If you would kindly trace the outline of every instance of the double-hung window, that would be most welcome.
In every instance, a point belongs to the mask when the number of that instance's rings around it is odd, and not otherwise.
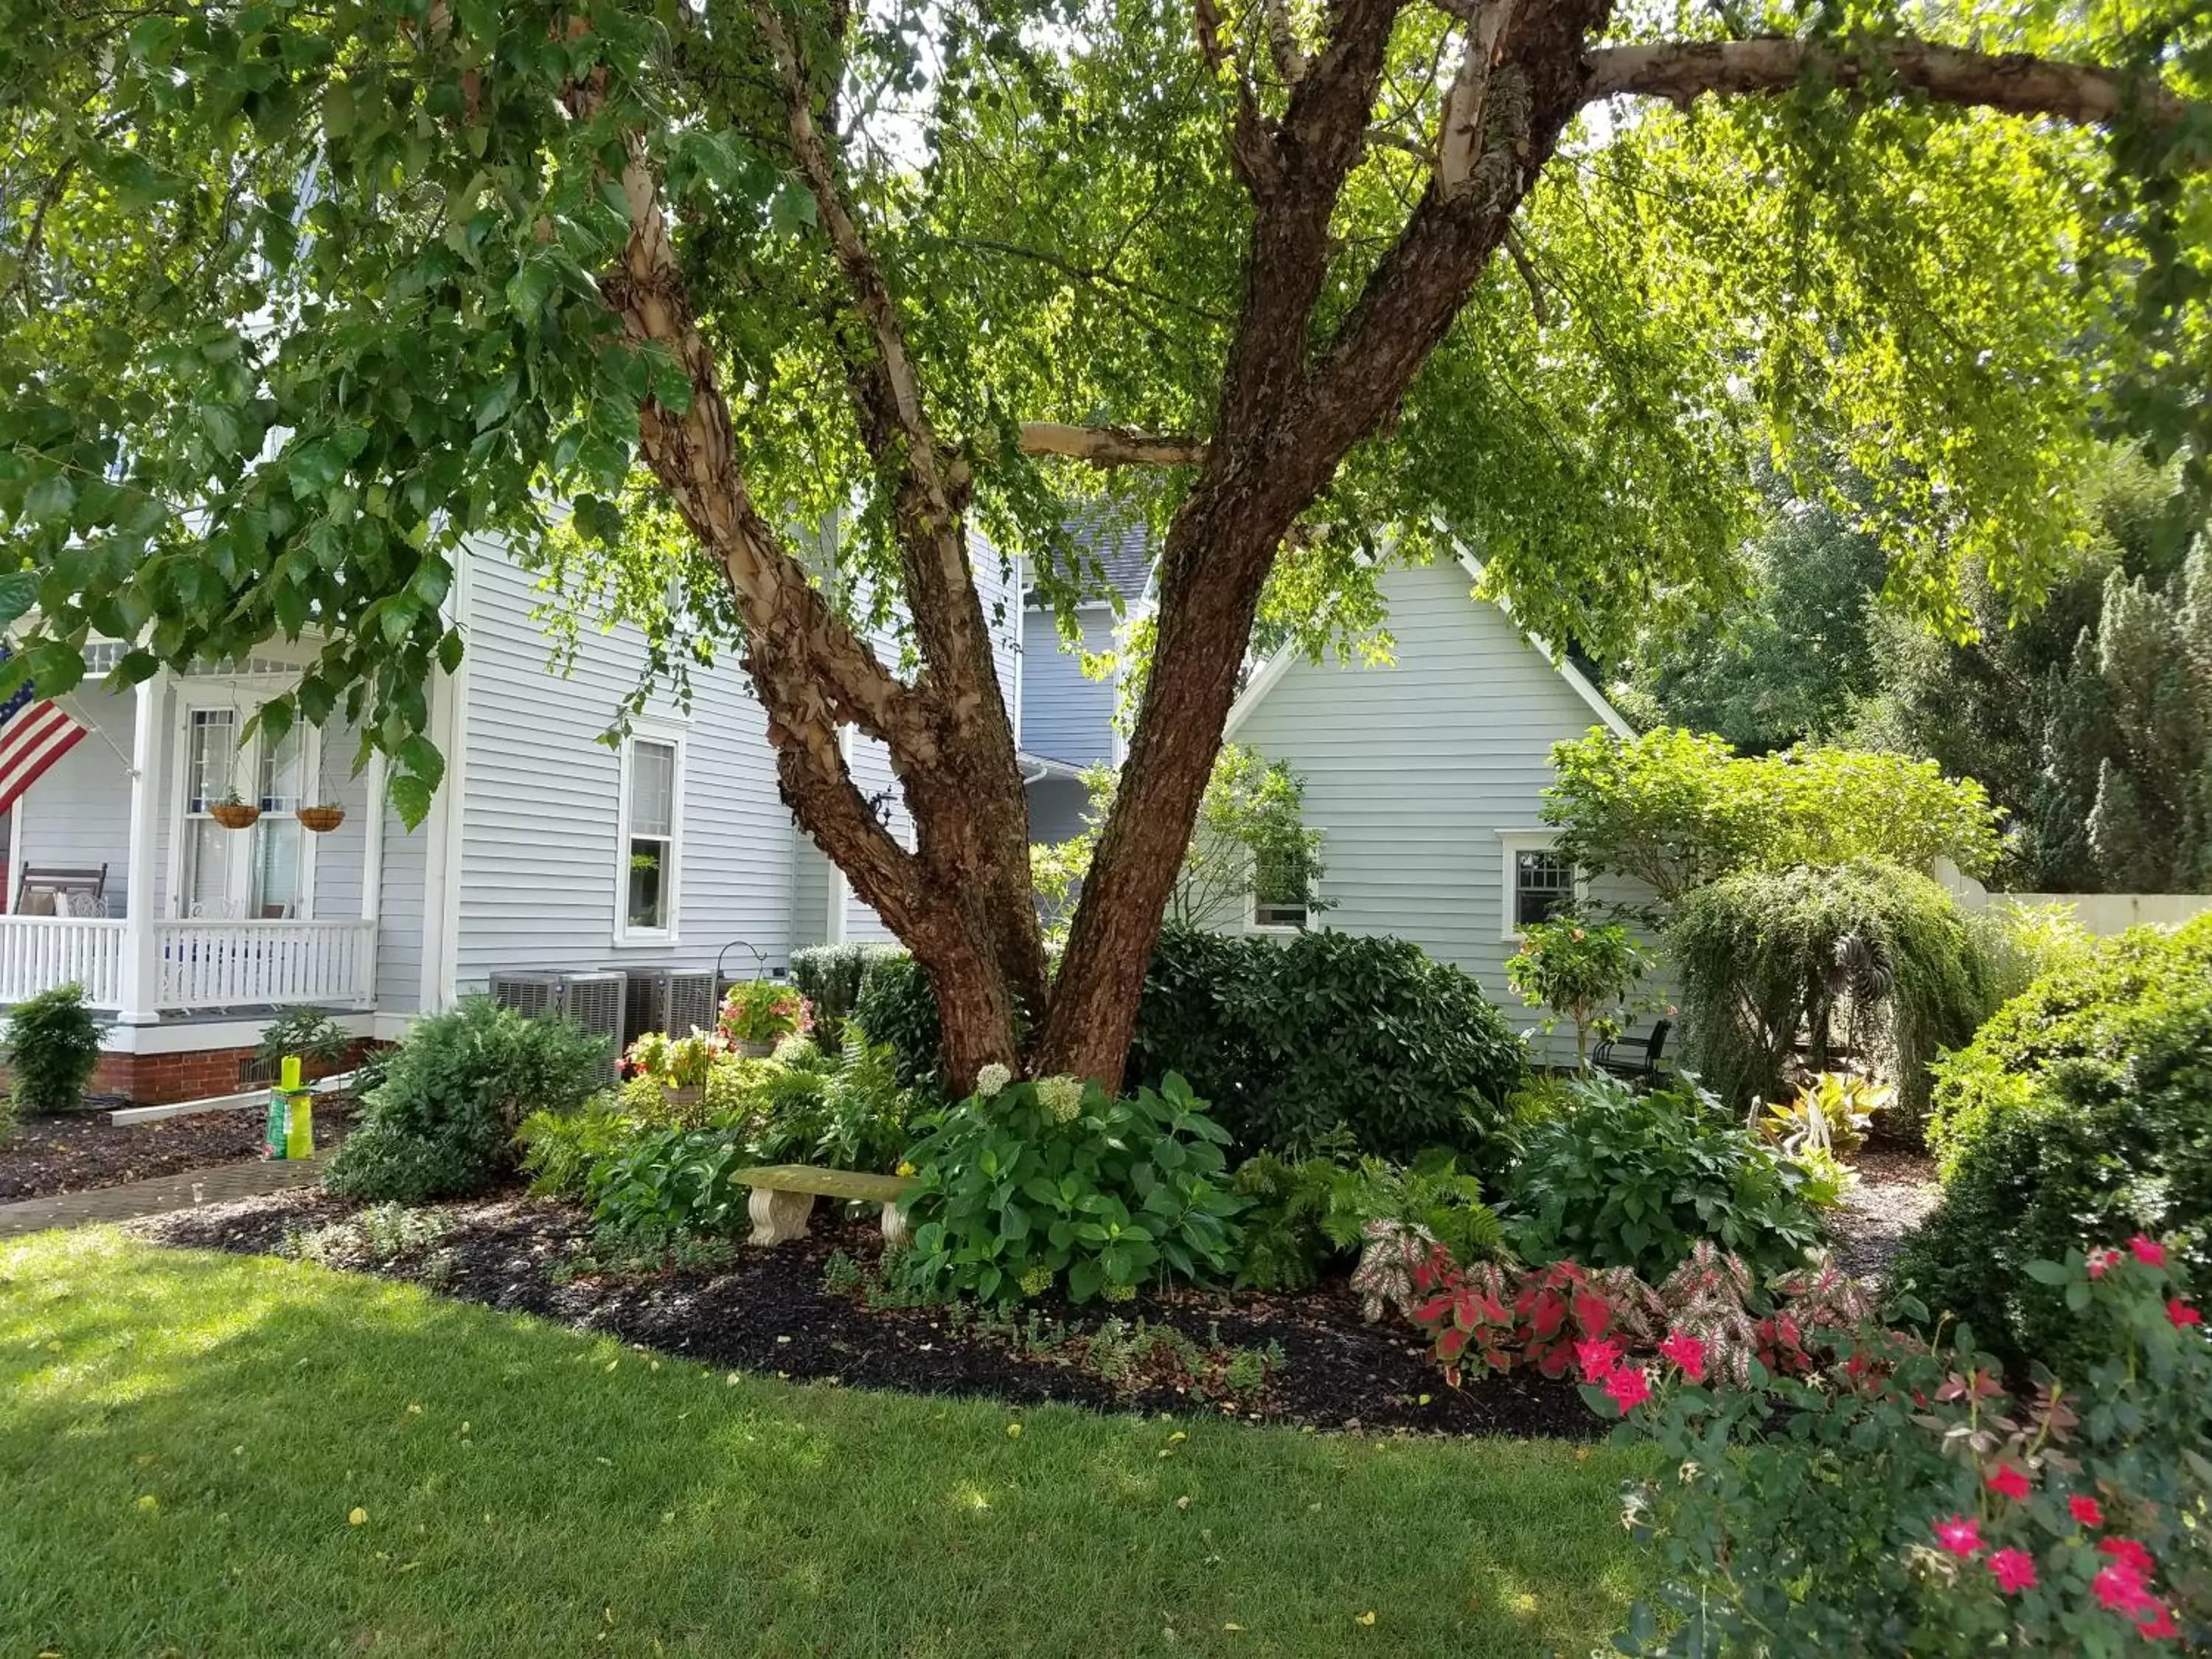
[[[1312,880],[1309,860],[1296,853],[1268,850],[1255,854],[1253,865],[1254,884],[1251,926],[1256,929],[1302,930],[1309,925]]]
[[[675,940],[679,895],[684,745],[675,737],[640,733],[629,738],[623,746],[620,804],[617,943],[663,943]]]
[[[294,813],[308,801],[314,735],[296,726],[275,742],[258,737],[240,746],[240,715],[235,707],[200,707],[186,710],[177,888],[179,915],[189,918],[304,919],[312,914],[313,860],[311,844]],[[231,830],[216,822],[212,809],[233,799],[260,808],[260,817],[246,830]]]
[[[1579,892],[1579,874],[1572,864],[1555,850],[1551,832],[1501,832],[1503,846],[1502,936],[1508,940],[1518,940],[1528,927],[1551,920],[1556,915],[1573,909]]]

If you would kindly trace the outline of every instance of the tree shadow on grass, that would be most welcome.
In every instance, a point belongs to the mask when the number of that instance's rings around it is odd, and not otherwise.
[[[99,1233],[41,1236],[0,1255],[0,1652],[434,1654],[1100,1655],[1586,1652],[1619,1620],[1644,1565],[1617,1522],[1617,1482],[1642,1466],[1622,1453],[1554,1443],[1382,1441],[927,1399],[726,1374],[388,1283],[267,1259],[157,1250]]]

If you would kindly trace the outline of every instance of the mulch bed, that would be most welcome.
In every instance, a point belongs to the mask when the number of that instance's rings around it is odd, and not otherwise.
[[[192,1114],[120,1127],[111,1124],[106,1110],[23,1120],[0,1146],[0,1203],[79,1192],[222,1164],[252,1160],[262,1155],[266,1118],[258,1106]],[[315,1138],[319,1150],[326,1150],[343,1135],[348,1103],[342,1097],[319,1098],[315,1106]]]
[[[1101,1409],[1229,1416],[1336,1431],[1595,1438],[1606,1429],[1571,1386],[1524,1373],[1476,1377],[1454,1390],[1402,1321],[1364,1323],[1356,1298],[1340,1280],[1296,1295],[1177,1291],[1142,1292],[1133,1304],[1079,1309],[1046,1300],[1024,1306],[1073,1334],[1095,1331],[1108,1316],[1173,1327],[1207,1350],[1280,1348],[1283,1361],[1256,1400],[1193,1399],[1190,1381],[1170,1366],[1142,1367],[1116,1385],[1076,1364],[1066,1350],[1034,1353],[1011,1334],[985,1334],[937,1308],[879,1307],[823,1288],[824,1268],[834,1251],[871,1265],[881,1246],[873,1221],[842,1222],[818,1206],[810,1237],[766,1249],[744,1249],[727,1268],[561,1279],[555,1271],[588,1243],[588,1215],[568,1205],[504,1195],[439,1207],[447,1227],[434,1245],[381,1261],[359,1257],[337,1263],[424,1284],[446,1295],[546,1318],[715,1365],[917,1394],[985,1396],[1024,1405],[1052,1401]],[[289,1237],[347,1218],[357,1207],[313,1189],[185,1211],[132,1224],[132,1231],[161,1244],[252,1254],[277,1250]]]

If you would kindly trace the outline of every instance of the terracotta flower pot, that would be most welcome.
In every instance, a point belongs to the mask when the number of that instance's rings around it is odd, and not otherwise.
[[[243,830],[252,827],[261,815],[261,807],[243,803],[220,803],[209,807],[210,814],[219,825],[230,830]]]
[[[343,823],[345,817],[344,808],[333,805],[309,805],[297,808],[294,816],[304,828],[312,833],[321,834],[334,830]]]

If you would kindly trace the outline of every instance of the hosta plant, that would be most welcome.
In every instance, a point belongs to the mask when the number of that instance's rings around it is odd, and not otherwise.
[[[1847,1074],[1824,1071],[1808,1080],[1791,1100],[1770,1106],[1759,1124],[1764,1133],[1786,1152],[1801,1158],[1808,1152],[1830,1151],[1845,1158],[1862,1149],[1875,1114],[1894,1106],[1896,1090]]]
[[[2033,1652],[2091,1658],[2176,1650],[2212,1640],[2212,1347],[2181,1269],[2162,1242],[2139,1236],[2125,1246],[2033,1263],[2028,1273],[2058,1291],[2097,1334],[2097,1357],[2070,1376],[2037,1375],[2032,1393],[2012,1395],[1964,1327],[1929,1343],[1863,1320],[1802,1331],[1818,1364],[1808,1376],[1784,1376],[1759,1363],[1723,1380],[1700,1338],[1674,1328],[1651,1360],[1616,1356],[1584,1390],[1595,1410],[1626,1419],[1617,1436],[1660,1447],[1671,1474],[1629,1495],[1632,1525],[1660,1549],[1663,1586],[1656,1606],[1639,1607],[1622,1645],[1630,1652],[1936,1656]]]
[[[1231,1193],[1222,1149],[1229,1139],[1178,1075],[1170,1073],[1160,1087],[1118,1099],[1068,1077],[998,1085],[945,1110],[907,1156],[918,1184],[902,1203],[915,1231],[906,1266],[917,1289],[930,1296],[968,1294],[988,1300],[1041,1294],[1060,1280],[1075,1301],[1127,1299],[1146,1280],[1170,1277],[1194,1283],[1226,1279],[1235,1268],[1236,1217],[1246,1201]]]

